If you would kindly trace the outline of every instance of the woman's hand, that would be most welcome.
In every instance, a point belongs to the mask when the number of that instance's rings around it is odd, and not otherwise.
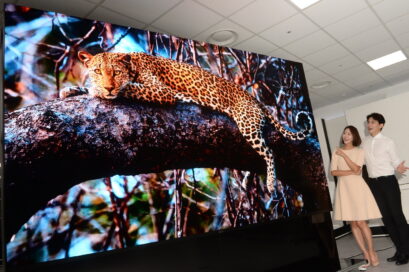
[[[343,149],[337,148],[336,153],[335,151],[336,155],[342,156],[340,157],[344,157],[347,155],[341,150]]]

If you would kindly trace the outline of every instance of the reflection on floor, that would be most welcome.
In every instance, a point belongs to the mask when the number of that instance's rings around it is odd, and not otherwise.
[[[363,262],[363,256],[360,251],[351,233],[336,240],[341,266],[340,272],[355,271],[359,271],[358,267],[365,262]],[[382,236],[378,237],[373,237],[374,245],[379,257],[380,263],[377,267],[369,267],[366,271],[375,272],[409,272],[409,264],[399,266],[392,262],[392,263],[386,261],[386,258],[393,256],[395,252],[395,248],[392,243],[389,237]]]

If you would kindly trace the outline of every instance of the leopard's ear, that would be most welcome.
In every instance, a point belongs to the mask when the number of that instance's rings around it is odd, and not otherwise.
[[[121,58],[120,60],[126,63],[130,63],[131,61],[131,55],[129,54],[124,54]]]
[[[88,63],[93,57],[93,55],[85,51],[79,51],[78,53],[78,57],[81,62],[87,67],[88,67]]]

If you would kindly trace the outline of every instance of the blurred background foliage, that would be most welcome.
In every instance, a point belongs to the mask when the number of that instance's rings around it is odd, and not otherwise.
[[[264,222],[305,212],[302,195],[281,181],[277,181],[275,194],[270,195],[265,186],[265,177],[232,169],[177,169],[163,172],[131,176],[117,176],[82,182],[49,202],[46,208],[36,213],[7,244],[7,260],[12,263],[19,263],[52,260],[143,244],[217,230]],[[77,52],[82,49],[92,53],[105,52],[144,52],[196,65],[237,84],[266,106],[273,116],[290,130],[299,130],[296,121],[296,114],[302,110],[312,115],[301,64],[281,59],[185,39],[168,35],[67,16],[52,12],[47,12],[20,6],[5,5],[5,40],[4,101],[6,111],[13,111],[31,105],[58,98],[59,89],[72,86],[87,86],[87,71],[77,58]]]

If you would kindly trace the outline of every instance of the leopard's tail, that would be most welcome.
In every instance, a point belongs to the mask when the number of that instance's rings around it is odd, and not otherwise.
[[[303,124],[304,122],[306,128],[303,130],[296,132],[291,131],[282,126],[269,112],[268,116],[269,118],[271,123],[277,131],[281,133],[285,138],[292,140],[303,140],[310,135],[313,130],[313,122],[310,116],[307,112],[301,111],[297,113],[296,118],[296,124],[300,123],[303,118]]]

